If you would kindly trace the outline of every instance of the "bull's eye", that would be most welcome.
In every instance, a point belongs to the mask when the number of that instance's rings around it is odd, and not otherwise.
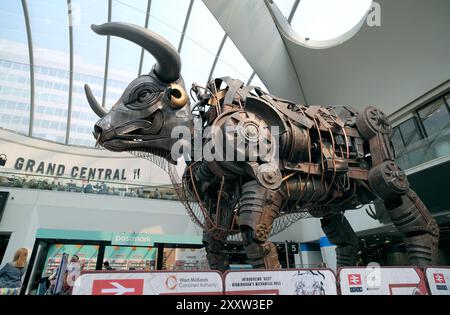
[[[138,98],[138,102],[145,102],[145,101],[149,96],[152,93],[148,90],[144,90],[140,92],[139,91]]]

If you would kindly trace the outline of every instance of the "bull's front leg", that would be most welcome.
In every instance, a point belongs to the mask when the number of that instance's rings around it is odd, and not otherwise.
[[[439,238],[439,226],[427,208],[413,190],[409,188],[409,184],[405,174],[395,162],[395,156],[389,136],[391,132],[391,126],[385,114],[373,107],[369,107],[357,116],[356,124],[360,133],[369,143],[372,162],[372,168],[369,173],[369,183],[375,194],[383,200],[392,221],[403,236],[410,263],[421,267],[436,264]]]
[[[278,192],[272,191],[262,186],[256,181],[250,181],[243,186],[242,196],[240,202],[238,221],[239,227],[242,234],[243,244],[249,261],[253,268],[280,269],[280,265],[276,248],[274,244],[268,240],[272,225],[279,212],[282,202],[282,195]]]
[[[228,255],[225,253],[223,251],[225,240],[218,240],[213,238],[208,232],[204,231],[203,234],[203,243],[205,247],[206,251],[206,255],[210,269],[225,272],[229,267]]]
[[[406,194],[392,199],[385,200],[385,205],[392,221],[399,231],[403,234],[403,238],[408,256],[411,264],[423,267],[436,264],[437,260],[438,245],[439,239],[439,227],[435,220],[427,208],[413,190],[410,189]]]

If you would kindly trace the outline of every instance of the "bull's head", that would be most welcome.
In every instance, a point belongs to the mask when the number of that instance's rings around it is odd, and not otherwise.
[[[180,75],[181,67],[180,57],[176,49],[165,39],[147,29],[130,24],[112,22],[97,26],[93,25],[92,29],[99,35],[117,36],[128,40],[140,46],[154,56],[157,62],[148,75],[141,75],[130,83],[114,106],[108,112],[97,101],[88,85],[85,85],[85,91],[88,102],[95,113],[101,118],[95,125],[93,134],[100,146],[112,151],[144,151],[166,159],[174,163],[170,156],[172,145],[178,140],[171,137],[171,132],[174,127],[181,125],[191,127],[192,120],[189,103],[189,98],[186,93],[183,80]]]

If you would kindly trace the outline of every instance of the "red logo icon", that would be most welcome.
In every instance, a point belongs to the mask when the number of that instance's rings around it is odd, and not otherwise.
[[[95,295],[143,295],[143,291],[144,281],[143,279],[119,279],[115,280],[111,279],[112,280],[93,280],[93,287],[92,294]]]
[[[439,273],[433,273],[433,278],[434,276],[435,283],[441,284],[445,284],[446,282],[443,274]]]
[[[361,280],[361,275],[359,274],[349,274],[348,276],[348,280],[350,285],[361,285],[362,281]]]

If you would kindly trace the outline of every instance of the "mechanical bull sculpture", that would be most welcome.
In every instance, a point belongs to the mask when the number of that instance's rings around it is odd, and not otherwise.
[[[209,81],[205,89],[194,84],[191,90],[196,95],[197,103],[191,108],[182,77],[180,56],[170,43],[153,32],[135,25],[120,23],[107,23],[92,27],[97,34],[124,38],[142,47],[154,56],[157,62],[148,75],[141,75],[130,83],[119,100],[108,113],[96,100],[87,84],[84,89],[90,106],[101,119],[95,124],[94,135],[100,145],[111,151],[129,151],[144,156],[167,161],[169,166],[178,163],[170,152],[179,139],[172,136],[172,130],[180,125],[188,129],[193,144],[196,131],[201,133],[200,144],[204,149],[207,145],[222,156],[232,154],[233,160],[221,159],[189,161],[181,184],[180,197],[196,223],[204,229],[204,240],[211,269],[227,270],[227,258],[222,249],[230,235],[241,233],[243,244],[249,260],[255,268],[281,268],[275,246],[268,240],[276,218],[293,213],[306,213],[320,218],[323,231],[336,248],[338,266],[355,266],[358,238],[344,215],[345,210],[354,209],[377,200],[385,207],[393,223],[403,235],[411,264],[422,266],[435,263],[439,234],[438,226],[421,200],[409,187],[405,174],[396,163],[390,137],[392,129],[387,117],[378,109],[371,106],[360,112],[350,107],[303,106],[268,94],[256,87],[245,86],[242,81],[222,78]],[[252,157],[249,147],[253,144],[272,153],[265,157],[258,155]],[[194,202],[199,205],[201,216],[194,213],[190,205]],[[194,128],[194,118],[200,119],[200,128]],[[232,127],[237,133],[230,135],[225,130]],[[240,147],[235,146],[237,138],[244,140]],[[209,133],[203,133],[211,126]]]

